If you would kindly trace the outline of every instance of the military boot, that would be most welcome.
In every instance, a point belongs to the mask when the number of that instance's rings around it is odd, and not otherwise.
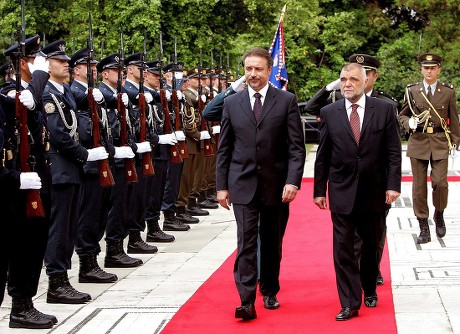
[[[131,232],[129,235],[129,240],[127,249],[127,253],[132,254],[152,254],[157,252],[158,248],[155,246],[147,244],[142,238],[140,234],[140,231],[134,231],[136,232]]]
[[[211,188],[213,189],[208,189],[206,192],[207,199],[211,202],[216,203],[218,203],[217,197],[217,193],[215,188]]]
[[[56,317],[49,315],[44,314],[35,309],[31,298],[18,298],[12,297],[12,306],[10,315],[9,328],[44,329],[52,328],[57,321]]]
[[[189,197],[188,200],[188,204],[186,208],[186,212],[193,216],[204,216],[209,215],[209,212],[198,207],[197,204],[197,199],[193,197]]]
[[[441,211],[435,210],[433,218],[434,222],[435,220],[436,230],[436,234],[439,238],[443,238],[446,234],[446,229],[444,220],[443,215],[443,211]]]
[[[420,229],[420,234],[417,238],[417,244],[422,244],[427,243],[431,241],[431,237],[429,228],[428,224],[428,220],[425,218],[418,218]]]
[[[169,212],[165,212],[164,217],[163,230],[166,231],[188,231],[191,227],[187,224],[185,224],[177,219],[176,218],[174,214],[174,213]]]
[[[218,204],[212,202],[207,198],[206,191],[201,191],[197,200],[197,205],[199,208],[210,209],[216,209],[218,208]]]
[[[119,240],[107,240],[107,247],[105,260],[105,264],[104,264],[106,268],[128,268],[141,266],[144,262],[140,259],[129,257],[124,251],[123,246],[123,240],[121,239]]]
[[[89,294],[81,292],[75,289],[70,283],[68,279],[67,272],[54,274],[49,276],[49,285],[47,295],[47,303],[72,304],[82,304],[86,302],[91,300],[91,296]]]
[[[162,231],[157,220],[153,220],[155,221],[147,221],[147,232],[146,241],[149,242],[172,242],[176,239],[173,235],[167,234]]]
[[[198,218],[191,216],[186,210],[185,206],[177,206],[177,210],[176,219],[186,224],[195,224],[200,222]]]
[[[98,265],[96,253],[93,252],[88,254],[80,256],[79,283],[111,283],[115,282],[119,279],[115,274],[109,273],[105,271]]]

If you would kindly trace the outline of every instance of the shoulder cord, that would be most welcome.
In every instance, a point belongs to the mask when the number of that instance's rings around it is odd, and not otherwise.
[[[446,138],[447,138],[449,151],[452,151],[453,148],[450,137],[450,131],[445,121],[439,114],[429,100],[424,93],[425,92],[421,92],[426,101],[430,107],[432,109],[439,119],[442,127],[444,131]]]
[[[77,122],[75,113],[73,110],[69,109],[71,116],[72,120],[72,124],[70,126],[67,122],[65,118],[64,112],[62,108],[61,104],[53,93],[50,93],[51,96],[57,107],[60,114],[62,120],[66,129],[70,130],[69,135],[73,138],[75,137],[77,130]]]
[[[423,130],[423,132],[425,132],[427,127],[430,116],[430,110],[425,110],[420,113],[421,114],[416,114],[412,106],[411,102],[411,98],[408,87],[406,87],[405,97],[408,102],[408,105],[410,109],[412,114],[417,120],[417,124],[421,124],[424,123]]]

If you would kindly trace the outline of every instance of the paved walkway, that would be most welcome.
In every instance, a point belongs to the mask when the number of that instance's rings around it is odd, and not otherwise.
[[[220,208],[186,232],[175,232],[176,242],[169,244],[157,244],[159,252],[153,255],[139,255],[145,261],[143,266],[133,269],[110,269],[120,277],[115,284],[78,284],[78,257],[73,257],[73,268],[69,273],[70,281],[77,289],[91,293],[93,301],[85,305],[46,304],[47,276],[42,272],[39,290],[34,302],[40,311],[56,315],[60,322],[52,330],[36,330],[8,329],[8,323],[11,300],[8,296],[0,309],[0,334],[43,333],[73,333],[78,334],[127,333],[158,333],[181,306],[236,248],[236,227],[232,212]],[[460,333],[460,183],[450,182],[449,187],[449,205],[445,212],[447,235],[442,240],[434,237],[430,243],[418,246],[414,241],[418,233],[418,221],[413,217],[410,182],[404,182],[402,193],[387,218],[388,231],[387,235],[391,261],[392,281],[398,333],[403,334],[429,334]],[[312,177],[315,153],[314,148],[306,157],[305,177]],[[450,175],[460,175],[460,160],[454,167],[450,161]],[[403,170],[404,175],[410,175],[409,160],[404,157]],[[430,230],[434,236],[434,224],[430,219]],[[103,264],[104,250],[99,257],[99,263]]]

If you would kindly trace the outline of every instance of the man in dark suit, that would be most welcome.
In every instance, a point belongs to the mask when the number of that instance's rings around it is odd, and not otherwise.
[[[279,281],[282,241],[289,214],[289,203],[295,198],[297,191],[300,187],[305,159],[305,149],[300,116],[295,95],[269,86],[268,80],[273,62],[267,51],[261,48],[255,48],[247,51],[243,57],[246,80],[248,89],[227,97],[224,102],[221,133],[217,162],[217,200],[226,209],[233,202],[237,226],[238,252],[234,268],[234,276],[242,305],[236,309],[235,318],[252,319],[256,318],[254,303],[256,298],[257,278],[257,240],[260,235],[260,290],[264,297],[264,308],[275,309],[280,305],[276,297],[280,288]]]
[[[368,97],[363,93],[367,80],[364,67],[354,62],[343,67],[340,75],[342,99],[321,109],[321,131],[315,166],[314,203],[322,209],[327,209],[326,192],[329,186],[329,198],[333,229],[333,250],[338,292],[342,308],[335,320],[347,320],[357,315],[362,302],[361,287],[364,292],[364,302],[367,307],[377,306],[376,281],[378,270],[377,248],[382,236],[385,225],[385,212],[394,200],[399,197],[401,182],[401,146],[398,134],[398,125],[392,105],[382,100]],[[355,230],[363,242],[360,266],[354,251],[354,240]]]

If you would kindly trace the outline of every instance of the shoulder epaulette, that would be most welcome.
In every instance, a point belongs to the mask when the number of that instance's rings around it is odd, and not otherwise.
[[[386,97],[396,102],[398,102],[394,97],[388,94],[383,91],[377,91],[378,94]]]
[[[442,85],[448,88],[453,89],[454,89],[453,85],[446,83],[441,83]]]
[[[410,88],[408,87],[414,86],[419,84],[419,82],[415,82],[417,83],[411,83],[406,86],[406,87]]]

